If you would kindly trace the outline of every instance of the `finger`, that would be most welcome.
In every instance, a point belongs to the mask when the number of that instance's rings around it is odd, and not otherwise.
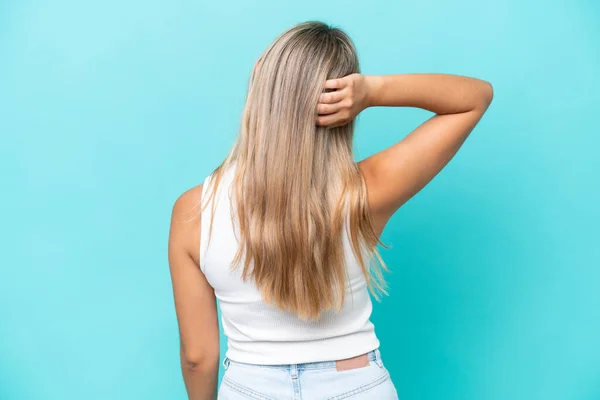
[[[319,103],[317,106],[317,114],[322,115],[334,114],[334,113],[338,112],[341,108],[342,107],[340,102],[332,104]]]
[[[317,124],[321,126],[330,126],[328,127],[336,126],[342,123],[343,123],[344,119],[338,114],[340,113],[334,113],[336,114],[332,114],[324,116],[319,116],[317,119]]]
[[[326,89],[341,89],[345,87],[346,85],[346,81],[342,78],[338,78],[334,79],[331,79],[326,81],[324,87]]]
[[[322,93],[319,97],[318,103],[322,103],[329,104],[336,103],[344,99],[347,94],[347,90],[339,90],[334,92]]]

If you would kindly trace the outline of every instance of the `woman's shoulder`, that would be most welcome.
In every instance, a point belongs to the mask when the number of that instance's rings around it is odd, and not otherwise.
[[[199,184],[185,191],[178,196],[172,208],[171,221],[169,239],[171,245],[187,252],[195,258],[197,258],[197,250],[200,237],[201,212],[201,206],[200,202],[203,188],[203,184]]]
[[[179,214],[177,215],[185,214],[189,212],[191,208],[195,208],[197,202],[199,204],[201,198],[204,184],[202,183],[188,189],[179,195],[175,201],[173,208],[173,214]]]

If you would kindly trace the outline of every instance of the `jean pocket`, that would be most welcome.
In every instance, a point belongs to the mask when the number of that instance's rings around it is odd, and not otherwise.
[[[370,373],[361,377],[357,376],[335,382],[338,389],[336,394],[327,398],[327,400],[362,399],[372,399],[383,400],[394,399],[389,396],[382,397],[379,392],[389,393],[388,387],[391,382],[388,371],[374,363],[370,368],[378,372],[374,374]]]
[[[221,383],[221,387],[219,390],[219,399],[223,398],[225,400],[251,399],[256,400],[276,400],[252,389],[245,385],[241,383],[235,381],[230,378],[226,374],[223,378]]]

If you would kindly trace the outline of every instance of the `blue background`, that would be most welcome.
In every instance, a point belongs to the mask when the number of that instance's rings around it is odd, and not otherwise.
[[[600,400],[600,217],[598,99],[600,87],[600,7],[596,1],[368,1],[233,1],[141,0],[65,1],[5,0],[0,3],[0,154],[2,223],[0,229],[0,399],[112,399],[185,399],[185,391],[179,367],[178,340],[166,254],[171,207],[179,193],[199,183],[225,157],[236,137],[249,74],[257,57],[282,30],[304,20],[320,19],[344,28],[355,40],[364,73],[443,72],[476,76],[493,82],[496,96],[490,110],[448,167],[393,217],[382,238],[392,249],[382,253],[391,270],[391,296],[376,306],[373,318],[381,343],[382,355],[402,399]],[[384,108],[367,110],[358,120],[356,156],[361,159],[399,140],[430,115],[422,110]]]

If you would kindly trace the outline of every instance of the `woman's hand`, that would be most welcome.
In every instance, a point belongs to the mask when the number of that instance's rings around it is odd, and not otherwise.
[[[352,120],[362,111],[369,106],[369,83],[368,76],[356,73],[341,78],[326,80],[324,89],[335,89],[335,91],[324,93],[320,95],[317,107],[317,125],[331,127],[340,126],[344,125]]]

